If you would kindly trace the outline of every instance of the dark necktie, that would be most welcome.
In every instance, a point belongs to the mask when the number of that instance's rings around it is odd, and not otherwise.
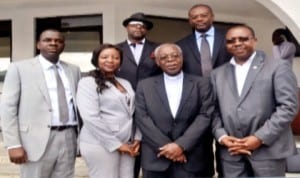
[[[210,50],[209,44],[206,38],[207,36],[207,34],[201,34],[201,38],[202,38],[201,42],[200,53],[201,61],[201,65],[202,75],[205,76],[209,76],[210,73],[212,69],[212,64]]]
[[[59,117],[60,121],[64,124],[68,122],[69,118],[68,106],[66,96],[65,89],[61,78],[58,72],[58,67],[59,66],[55,65],[53,67],[55,73],[57,84],[57,92],[59,111]]]

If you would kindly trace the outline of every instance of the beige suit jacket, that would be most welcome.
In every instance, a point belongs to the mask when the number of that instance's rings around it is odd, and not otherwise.
[[[46,84],[42,67],[37,57],[35,58],[13,63],[9,66],[4,82],[3,91],[1,102],[1,117],[3,133],[4,143],[6,147],[9,147],[17,145],[22,145],[26,151],[30,161],[36,161],[42,156],[46,148],[50,133],[50,128],[52,113],[52,108]],[[69,80],[74,102],[76,109],[76,104],[75,95],[77,84],[80,78],[80,71],[78,67],[62,62],[60,62]]]

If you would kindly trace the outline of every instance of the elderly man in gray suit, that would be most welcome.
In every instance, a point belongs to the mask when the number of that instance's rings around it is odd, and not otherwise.
[[[297,81],[288,63],[282,60],[274,60],[269,58],[261,51],[255,50],[255,46],[257,41],[253,29],[248,26],[242,25],[233,27],[226,33],[226,45],[227,49],[233,56],[230,62],[224,65],[212,72],[212,81],[218,102],[218,107],[220,112],[216,112],[213,123],[213,132],[216,138],[222,146],[221,151],[222,168],[225,177],[285,177],[285,158],[296,153],[295,145],[290,125],[297,112]]]
[[[11,162],[21,165],[21,178],[70,178],[74,177],[74,166],[76,155],[76,136],[78,121],[76,110],[75,93],[78,82],[80,78],[80,71],[78,67],[71,65],[59,60],[59,56],[64,48],[64,38],[59,31],[52,29],[48,29],[42,32],[37,43],[37,47],[41,54],[34,58],[12,63],[7,72],[4,83],[1,107],[1,115],[4,143],[8,151]]]

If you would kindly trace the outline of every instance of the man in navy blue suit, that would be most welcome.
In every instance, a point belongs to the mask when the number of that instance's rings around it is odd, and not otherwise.
[[[213,11],[211,7],[205,4],[197,4],[190,8],[188,14],[189,22],[193,30],[193,32],[187,36],[177,42],[177,44],[181,47],[183,54],[184,62],[183,67],[183,71],[187,73],[194,74],[200,76],[204,76],[208,77],[210,75],[210,71],[219,66],[229,61],[231,56],[227,51],[225,45],[225,37],[226,31],[213,26],[214,16]],[[203,36],[205,37],[207,42],[208,42],[210,57],[208,61],[210,65],[209,68],[204,71],[205,67],[201,58],[204,56],[200,54],[201,49],[201,45],[203,41]],[[222,177],[221,167],[219,160],[218,152],[216,150],[216,155],[218,175]],[[213,149],[209,149],[212,151],[207,154],[212,158],[208,160],[213,160]],[[211,134],[210,138],[211,145],[213,145],[213,137]],[[213,162],[208,162],[209,167],[213,168]],[[218,144],[216,149],[218,150]]]
[[[217,67],[223,64],[229,60],[231,56],[226,50],[224,40],[226,31],[217,28],[213,26],[214,14],[210,6],[203,4],[199,4],[192,6],[188,13],[189,18],[189,22],[193,30],[193,33],[178,41],[177,43],[181,48],[183,52],[183,57],[185,61],[183,68],[184,72],[198,75],[203,76],[201,60],[200,48],[201,48],[202,39],[201,35],[205,35],[208,42],[210,48],[211,60],[212,69]]]

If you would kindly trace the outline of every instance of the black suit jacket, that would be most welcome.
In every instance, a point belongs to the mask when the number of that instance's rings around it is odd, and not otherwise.
[[[157,156],[159,148],[168,143],[174,142],[183,147],[185,151],[184,152],[187,157],[187,163],[183,163],[186,170],[193,172],[201,172],[203,177],[212,176],[213,174],[212,139],[206,135],[210,135],[210,131],[211,115],[214,109],[212,98],[212,93],[211,86],[208,80],[195,76],[187,74],[184,74],[182,96],[176,117],[173,119],[169,105],[164,83],[163,75],[160,75],[143,80],[138,85],[136,95],[136,113],[135,117],[137,126],[140,128],[143,136],[141,148],[142,166],[145,170],[152,171],[164,171],[170,166],[172,162],[164,157],[158,158]]]
[[[181,48],[183,52],[183,60],[184,58],[183,70],[187,73],[189,73],[202,76],[201,65],[200,54],[199,50],[197,46],[197,43],[194,32],[184,38],[176,42]],[[226,32],[220,29],[216,28],[215,27],[214,44],[213,49],[212,60],[213,68],[215,68],[221,65],[230,60],[231,56],[226,50],[225,43],[225,34]]]
[[[123,52],[123,62],[120,68],[120,70],[116,75],[123,78],[128,80],[131,84],[134,90],[136,89],[137,84],[139,80],[161,73],[161,71],[155,63],[154,59],[151,58],[151,54],[153,57],[153,53],[158,44],[155,43],[148,40],[145,40],[145,42],[142,53],[140,61],[138,65],[136,63],[133,55],[127,42],[127,41],[117,44],[117,46],[121,48]]]

